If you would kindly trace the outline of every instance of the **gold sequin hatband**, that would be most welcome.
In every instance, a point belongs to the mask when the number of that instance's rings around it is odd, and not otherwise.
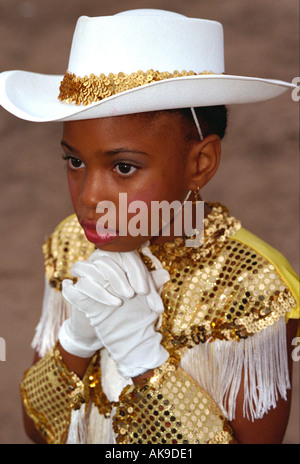
[[[93,74],[89,76],[79,77],[72,73],[66,72],[60,86],[59,100],[69,103],[75,102],[78,105],[88,105],[94,102],[98,102],[106,98],[120,93],[129,90],[155,82],[181,77],[215,74],[211,71],[204,71],[198,74],[193,71],[174,71],[173,73],[167,72],[162,72],[151,70],[144,72],[140,70],[129,75],[122,72],[116,74],[110,73],[108,76],[104,74],[97,76]]]

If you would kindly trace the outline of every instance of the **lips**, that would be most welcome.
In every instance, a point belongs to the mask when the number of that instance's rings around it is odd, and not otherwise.
[[[83,229],[86,236],[87,240],[97,245],[102,245],[108,243],[112,241],[118,237],[118,233],[115,231],[111,231],[102,227],[100,223],[99,223],[97,228],[97,223],[98,222],[94,221],[82,220],[81,225]]]

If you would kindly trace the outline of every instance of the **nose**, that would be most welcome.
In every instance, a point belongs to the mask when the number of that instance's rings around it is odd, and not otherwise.
[[[99,171],[96,171],[86,172],[82,180],[81,188],[79,197],[79,201],[81,205],[88,209],[96,209],[97,205],[99,202],[107,199],[107,189],[105,186],[105,182],[103,177]]]

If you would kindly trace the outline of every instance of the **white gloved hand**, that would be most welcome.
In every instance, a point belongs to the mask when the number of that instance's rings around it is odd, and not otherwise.
[[[70,281],[63,281],[63,295],[70,303],[84,313],[94,327],[99,338],[117,364],[120,373],[126,377],[134,377],[148,370],[163,364],[168,358],[168,354],[161,344],[161,334],[156,331],[155,327],[158,317],[163,311],[163,303],[156,289],[151,275],[136,252],[120,253],[106,253],[102,256],[96,252],[92,258],[84,262],[78,262],[71,270],[79,279],[75,285]],[[167,272],[162,269],[154,272],[156,284],[160,287],[168,280],[169,276]],[[135,289],[133,296],[129,296],[128,288],[123,279],[125,274],[130,283]],[[122,284],[118,286],[117,274],[121,276]],[[122,298],[123,302],[115,296],[116,292]],[[102,268],[102,259],[105,264],[105,272]],[[117,260],[119,269],[115,265]],[[122,294],[126,293],[126,298]]]
[[[72,272],[75,277],[89,277],[92,279],[86,281],[85,290],[89,287],[92,294],[97,293],[97,299],[102,303],[109,306],[117,306],[122,304],[122,300],[114,294],[127,298],[131,297],[136,293],[147,293],[149,289],[147,281],[147,272],[137,252],[127,253],[108,253],[100,250],[96,250],[87,261],[78,262],[72,267]],[[64,322],[60,329],[58,337],[61,345],[68,352],[74,355],[82,357],[90,357],[99,349],[103,347],[88,319],[74,306],[71,307],[71,317]],[[73,285],[72,281],[68,280],[63,283],[65,287]],[[102,284],[101,288],[95,286],[94,280]],[[113,292],[108,291],[109,285]],[[101,258],[101,264],[99,267],[99,260]]]
[[[96,333],[94,327],[92,327],[89,320],[82,311],[79,311],[76,307],[72,306],[71,310],[71,314],[69,318],[65,320],[59,330],[58,339],[64,350],[73,355],[84,358],[91,358],[95,353],[97,351],[103,347],[103,345]],[[73,285],[73,281],[68,280],[69,284]]]
[[[72,274],[76,277],[89,277],[106,286],[109,284],[115,295],[128,298],[132,297],[135,293],[140,294],[146,294],[149,292],[148,277],[149,273],[140,256],[137,251],[127,252],[106,252],[97,248],[89,257],[86,261],[81,261],[74,264],[72,268]],[[94,263],[94,267],[89,265]],[[85,265],[87,268],[85,272]]]

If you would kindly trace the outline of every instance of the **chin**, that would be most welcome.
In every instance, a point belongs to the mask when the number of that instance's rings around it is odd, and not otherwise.
[[[117,252],[129,252],[134,251],[140,248],[143,244],[149,240],[148,238],[142,237],[137,237],[133,240],[126,240],[126,236],[125,238],[124,236],[125,240],[116,240],[115,242],[104,244],[96,244],[95,246],[96,248],[104,251]]]

